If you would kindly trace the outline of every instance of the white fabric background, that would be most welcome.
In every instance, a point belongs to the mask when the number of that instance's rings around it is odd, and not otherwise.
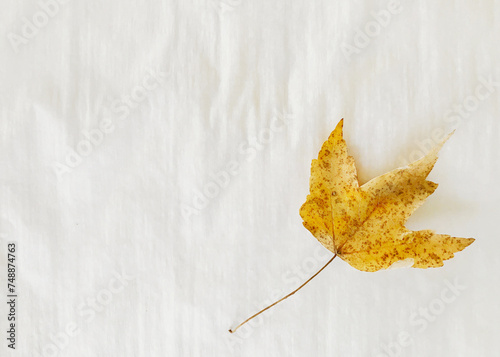
[[[500,314],[498,210],[499,204],[500,86],[485,87],[483,82],[500,81],[500,1],[405,1],[383,26],[373,24],[375,14],[390,9],[387,1],[224,0],[186,1],[70,1],[46,8],[45,19],[39,2],[4,0],[1,13],[0,148],[0,280],[2,296],[6,296],[6,242],[18,242],[18,339],[15,353],[6,347],[7,304],[0,304],[1,356],[497,356]],[[458,129],[446,146],[430,178],[441,185],[409,222],[410,227],[477,239],[475,243],[439,269],[400,269],[376,273],[361,273],[338,259],[301,291],[233,335],[226,332],[261,307],[291,291],[327,261],[329,255],[303,226],[298,211],[307,196],[310,162],[342,116],[350,152],[356,158],[361,182],[401,165],[432,144],[433,131]],[[357,52],[348,59],[342,49],[357,44]],[[288,125],[273,118],[287,112]],[[461,288],[454,294],[447,285],[458,284]],[[205,200],[199,197],[206,190],[214,196]],[[86,132],[93,134],[94,144],[86,141]],[[369,40],[360,38],[368,25]],[[75,151],[86,154],[78,160]]]

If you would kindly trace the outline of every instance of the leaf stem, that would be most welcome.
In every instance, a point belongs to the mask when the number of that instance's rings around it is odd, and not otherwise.
[[[337,255],[336,253],[325,265],[310,278],[295,290],[284,297],[265,308],[260,311],[247,319],[241,323],[235,328],[233,329],[229,329],[229,333],[233,333],[239,328],[246,323],[259,315],[270,308],[282,301],[286,299],[294,294],[307,284],[310,281],[315,277],[333,261]]]

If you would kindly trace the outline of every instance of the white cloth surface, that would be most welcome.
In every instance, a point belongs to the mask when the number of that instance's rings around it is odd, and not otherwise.
[[[15,351],[7,347],[8,305],[4,302],[0,311],[0,356],[497,356],[500,314],[498,209],[499,205],[500,113],[500,1],[424,0],[419,2],[296,0],[115,1],[11,1],[4,1],[1,12],[0,103],[0,300],[7,300],[7,242],[17,242],[17,331]],[[303,226],[298,212],[307,195],[311,161],[340,118],[345,118],[345,136],[363,182],[420,156],[442,133],[458,130],[445,146],[430,178],[441,186],[409,220],[410,229],[431,229],[456,236],[477,238],[475,243],[438,269],[398,269],[375,273],[360,273],[338,258],[302,290],[231,335],[228,329],[298,286],[323,265],[330,255]]]

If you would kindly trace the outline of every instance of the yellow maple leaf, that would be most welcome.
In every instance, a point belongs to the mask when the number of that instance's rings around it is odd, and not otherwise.
[[[436,162],[439,151],[451,134],[425,156],[403,168],[399,168],[371,180],[364,185],[359,186],[354,159],[348,155],[346,143],[343,137],[343,119],[320,149],[318,159],[313,160],[311,168],[310,193],[299,211],[304,225],[317,239],[325,247],[357,269],[370,272],[386,269],[396,262],[412,259],[414,268],[438,267],[443,265],[443,261],[452,258],[455,252],[462,250],[473,242],[474,238],[459,238],[441,234],[437,234],[430,230],[410,231],[404,225],[409,216],[435,191],[438,185],[426,179]]]
[[[404,225],[410,216],[437,188],[437,184],[426,179],[436,163],[439,151],[451,134],[422,158],[403,168],[396,169],[373,179],[359,187],[354,159],[348,155],[346,143],[343,137],[343,120],[341,120],[321,149],[317,158],[311,162],[310,193],[299,211],[304,225],[317,239],[320,243],[335,254],[326,264],[308,280],[292,292],[245,320],[229,332],[233,333],[243,325],[270,308],[294,294],[316,276],[338,256],[355,268],[367,272],[373,272],[388,268],[399,262],[409,262],[416,268],[442,267],[444,260],[451,259],[455,253],[462,250],[474,242],[474,238],[460,238],[442,234],[437,234],[432,230],[410,231]]]

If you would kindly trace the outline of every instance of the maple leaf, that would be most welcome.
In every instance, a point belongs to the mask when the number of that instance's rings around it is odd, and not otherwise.
[[[373,179],[359,187],[354,159],[348,155],[346,143],[343,137],[343,120],[341,120],[321,149],[317,159],[313,160],[311,167],[310,192],[300,211],[304,226],[314,235],[323,246],[357,269],[370,272],[386,269],[396,262],[413,259],[413,267],[418,268],[438,267],[443,265],[443,261],[453,257],[454,253],[462,250],[473,242],[474,238],[459,238],[437,233],[430,230],[412,231],[407,229],[404,224],[413,212],[424,203],[425,199],[434,192],[438,185],[426,179],[437,161],[439,151],[451,134],[435,147],[425,156],[403,168],[396,169]]]
[[[275,305],[293,295],[316,276],[338,256],[360,271],[373,272],[388,268],[397,263],[411,261],[413,267],[418,268],[441,267],[444,260],[453,258],[454,253],[462,250],[474,242],[474,238],[460,238],[442,234],[437,234],[432,230],[410,231],[404,225],[410,216],[436,189],[438,185],[426,179],[437,161],[439,151],[452,133],[423,157],[405,167],[396,169],[373,179],[361,186],[359,184],[354,159],[348,155],[346,143],[343,137],[343,120],[341,120],[321,149],[317,158],[311,162],[310,192],[305,203],[301,206],[300,211],[304,226],[313,234],[324,247],[335,254],[323,267],[304,283],[292,292],[245,320],[229,332],[233,333],[243,325]]]

